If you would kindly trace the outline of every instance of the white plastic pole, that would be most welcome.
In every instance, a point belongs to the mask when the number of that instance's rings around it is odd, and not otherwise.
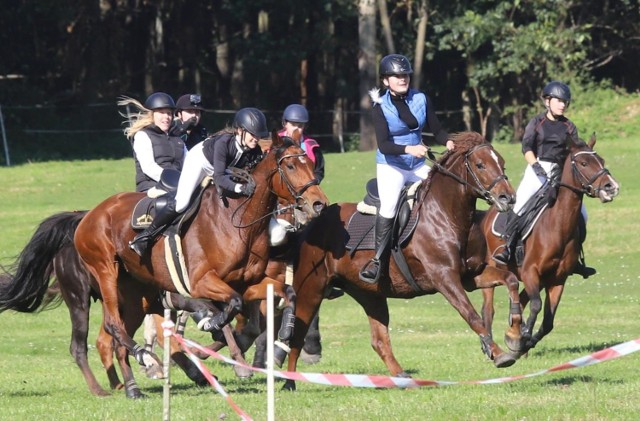
[[[0,127],[3,139],[3,142],[5,154],[6,166],[10,166],[10,157],[7,139],[5,130],[3,114],[2,115],[1,105],[0,108]]]
[[[267,421],[275,421],[275,409],[274,376],[274,291],[273,284],[267,284],[267,325],[267,355],[266,359],[267,377],[267,392],[268,404]]]
[[[171,309],[164,309],[164,320],[163,327],[164,343],[163,366],[163,372],[165,380],[163,388],[163,421],[170,421],[170,390],[171,386],[170,379],[170,360],[171,346],[170,342],[173,331],[168,326],[172,326],[171,313]]]

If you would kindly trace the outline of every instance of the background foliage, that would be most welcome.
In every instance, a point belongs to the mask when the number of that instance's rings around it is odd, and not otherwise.
[[[304,102],[312,112],[311,132],[328,136],[319,139],[326,150],[339,150],[335,113],[345,116],[343,131],[365,150],[376,146],[361,119],[369,106],[365,91],[376,83],[376,60],[392,51],[410,56],[417,70],[413,82],[432,96],[446,126],[451,130],[472,129],[483,132],[490,139],[519,140],[530,107],[539,107],[538,96],[543,84],[554,78],[569,82],[574,89],[603,81],[622,92],[633,93],[640,89],[640,74],[633,70],[640,66],[640,13],[637,0],[594,2],[586,0],[451,1],[433,0],[318,0],[313,2],[258,0],[231,1],[163,0],[20,0],[7,3],[0,11],[0,57],[0,98],[10,145],[17,161],[128,155],[128,146],[117,131],[122,120],[114,107],[118,96],[127,95],[142,99],[154,91],[165,91],[175,96],[194,91],[201,92],[211,110],[233,110],[243,106],[256,106],[268,112],[271,124],[277,126],[282,109],[291,102]],[[208,113],[209,128],[216,131],[226,122],[228,114]],[[370,26],[360,12],[365,10],[377,11]]]

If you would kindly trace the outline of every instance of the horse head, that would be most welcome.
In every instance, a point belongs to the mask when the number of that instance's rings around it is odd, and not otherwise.
[[[498,211],[503,212],[510,210],[515,202],[515,191],[509,181],[504,169],[505,162],[501,155],[477,132],[461,132],[451,136],[455,144],[455,149],[449,153],[464,156],[464,163],[466,170],[465,183],[475,192],[478,198],[482,198],[489,204],[494,205]],[[444,155],[443,160],[448,156]],[[470,176],[472,181],[468,181]]]
[[[593,133],[588,143],[581,140],[576,140],[568,138],[567,143],[569,148],[569,152],[565,164],[565,172],[569,167],[573,178],[572,189],[579,193],[583,193],[590,197],[597,197],[604,203],[612,201],[614,197],[618,195],[619,191],[619,185],[605,166],[604,159],[597,154],[594,149],[596,141],[595,133]]]
[[[319,186],[319,182],[313,172],[313,163],[302,149],[300,145],[300,131],[294,132],[294,138],[282,137],[274,130],[272,134],[272,143],[270,152],[273,156],[276,165],[270,182],[270,189],[277,196],[279,201],[289,203],[291,207],[300,210],[304,217],[310,219],[318,216],[329,203],[328,199]],[[299,221],[303,224],[307,221]]]

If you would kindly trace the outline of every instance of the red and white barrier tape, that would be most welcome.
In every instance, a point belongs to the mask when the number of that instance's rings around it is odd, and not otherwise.
[[[275,377],[286,379],[326,385],[360,387],[385,388],[405,388],[431,386],[440,386],[460,384],[490,384],[505,383],[538,376],[549,373],[592,365],[631,354],[640,350],[640,337],[638,339],[619,344],[553,367],[530,374],[472,381],[439,381],[383,376],[368,375],[336,374],[306,373],[281,371],[273,373]],[[266,370],[245,365],[237,362],[216,352],[206,348],[195,342],[177,335],[173,335],[189,355],[193,355],[187,347],[195,348],[217,359],[233,365],[243,366],[255,371],[267,374]]]

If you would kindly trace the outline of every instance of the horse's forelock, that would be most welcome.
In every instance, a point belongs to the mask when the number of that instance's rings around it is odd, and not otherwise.
[[[439,163],[444,166],[451,156],[462,154],[465,154],[473,148],[486,142],[483,136],[476,132],[469,131],[465,132],[459,132],[450,135],[449,140],[453,141],[455,145],[455,150],[447,150],[445,154],[440,158]]]
[[[283,137],[282,138],[283,143],[275,150],[275,155],[276,159],[280,159],[284,153],[289,147],[294,146],[298,146],[293,139],[287,136]]]

